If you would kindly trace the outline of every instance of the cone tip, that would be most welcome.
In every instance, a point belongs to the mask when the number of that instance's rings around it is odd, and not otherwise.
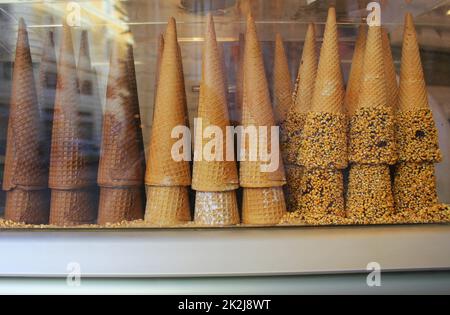
[[[24,18],[22,17],[19,18],[19,24],[18,22],[19,28],[20,29],[24,29],[26,28],[26,24]]]
[[[171,39],[176,41],[177,32],[176,27],[176,22],[174,18],[172,17],[170,17],[168,21],[164,37],[164,39],[168,41],[171,40]]]

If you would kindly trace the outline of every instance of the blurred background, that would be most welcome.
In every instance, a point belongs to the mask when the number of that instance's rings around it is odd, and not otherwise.
[[[151,129],[158,34],[164,32],[167,20],[171,15],[177,20],[178,36],[182,53],[189,113],[191,124],[196,113],[198,98],[198,89],[201,73],[201,52],[206,14],[210,12],[214,15],[218,40],[223,43],[228,80],[228,95],[231,119],[235,118],[235,73],[240,51],[240,34],[245,32],[245,20],[248,13],[252,13],[256,21],[265,60],[267,76],[270,86],[272,81],[272,69],[275,34],[279,32],[284,40],[293,82],[296,75],[307,24],[314,21],[317,25],[317,41],[321,41],[328,5],[336,5],[340,39],[340,53],[345,81],[348,77],[358,25],[365,22],[367,0],[265,0],[88,0],[74,1],[50,0],[0,1],[0,172],[3,170],[12,75],[18,19],[23,16],[28,26],[33,61],[37,77],[45,38],[49,31],[54,31],[57,56],[62,19],[68,14],[73,15],[77,23],[73,30],[75,52],[77,56],[82,29],[88,31],[92,69],[85,69],[90,73],[82,91],[83,96],[79,114],[85,140],[91,143],[95,151],[100,139],[102,107],[105,101],[106,82],[109,69],[109,58],[112,41],[120,37],[134,45],[135,63],[144,136],[144,142],[148,140]],[[380,0],[382,23],[389,33],[396,66],[399,71],[401,49],[403,16],[408,11],[413,13],[422,53],[422,58],[431,104],[440,133],[440,142],[445,159],[437,167],[437,175],[439,194],[442,201],[450,202],[450,10],[450,0]],[[51,117],[51,107],[41,103],[43,117]],[[4,195],[1,191],[0,212],[4,204]]]

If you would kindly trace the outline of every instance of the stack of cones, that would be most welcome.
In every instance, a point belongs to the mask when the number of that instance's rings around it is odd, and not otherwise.
[[[428,102],[426,89],[420,57],[418,42],[411,14],[407,14],[405,20],[401,64],[399,91],[398,110],[396,114],[396,136],[398,144],[399,162],[396,167],[394,179],[394,192],[397,211],[411,210],[416,211],[423,209],[437,203],[437,197],[435,184],[434,165],[442,159],[438,144],[438,134]]]
[[[80,100],[71,31],[70,27],[64,24],[63,28],[57,75],[57,87],[55,99],[50,166],[49,186],[52,190],[50,217],[50,223],[57,225],[75,225],[95,222],[97,210],[97,190],[95,184],[96,172],[89,169],[83,140],[81,139],[78,112],[78,107]]]
[[[122,42],[116,42],[111,57],[102,136],[101,152],[97,184],[101,187],[100,196],[98,222],[100,224],[121,222],[125,220],[129,221],[143,218],[144,151],[142,145],[142,138],[139,117],[139,106],[135,104],[136,99],[130,66],[131,60],[127,46]]]
[[[287,139],[285,150],[286,150],[285,168],[286,168],[288,199],[288,209],[299,209],[301,197],[301,180],[303,172],[303,168],[300,163],[299,156],[299,151],[302,139],[303,130],[306,116],[311,107],[311,103],[317,71],[317,56],[316,49],[315,28],[313,24],[309,24],[306,35],[298,73],[297,91],[295,94],[294,102],[287,115],[286,125]]]
[[[394,118],[392,105],[387,103],[387,96],[381,26],[369,26],[364,56],[363,70],[361,74],[360,93],[357,106],[355,107],[350,120],[350,146],[349,159],[352,164],[349,173],[349,183],[347,195],[347,216],[357,222],[367,223],[384,218],[392,214],[394,209],[389,165],[395,164],[396,158],[396,151],[394,133]]]
[[[195,209],[195,223],[202,225],[231,225],[240,223],[236,195],[236,190],[239,186],[238,175],[235,161],[226,160],[227,141],[221,140],[221,148],[214,147],[217,155],[213,156],[212,151],[207,149],[208,140],[203,138],[205,129],[213,127],[220,129],[223,136],[227,135],[226,128],[230,126],[225,89],[223,62],[220,58],[219,48],[217,43],[212,16],[209,14],[203,52],[202,73],[198,111],[198,118],[201,122],[201,126],[195,131],[196,137],[194,141],[195,145],[192,186],[196,190]],[[217,133],[214,137],[221,137]],[[205,155],[212,155],[208,159]]]
[[[7,135],[7,143],[3,184],[3,189],[7,192],[5,212],[5,219],[30,224],[43,224],[48,222],[49,208],[48,172],[45,159],[45,149],[42,140],[43,127],[39,112],[38,98],[33,73],[33,68],[27,30],[24,20],[20,18],[19,25],[13,76],[10,112]]]
[[[161,66],[157,88],[151,137],[145,179],[148,200],[146,208],[145,219],[149,223],[162,226],[176,225],[190,220],[190,214],[188,192],[188,187],[191,183],[190,165],[187,159],[178,160],[172,153],[173,147],[182,140],[173,139],[171,135],[175,127],[183,127],[188,128],[188,121],[181,56],[177,41],[177,34],[175,20],[170,18],[164,37],[164,48],[161,61]]]
[[[311,103],[311,108],[306,117],[300,149],[299,161],[305,168],[301,184],[302,193],[301,202],[302,210],[306,216],[319,217],[330,215],[344,216],[343,178],[342,169],[347,167],[347,119],[344,108],[344,86],[340,64],[338,45],[338,39],[335,8],[331,7],[328,14],[317,72],[314,90]]]
[[[242,122],[243,128],[267,128],[267,139],[258,139],[263,136],[258,134],[257,138],[242,136],[245,151],[240,162],[240,182],[243,192],[242,221],[247,224],[276,224],[284,214],[286,209],[282,187],[285,183],[284,169],[280,154],[279,147],[271,147],[271,127],[275,126],[275,122],[264,67],[261,49],[257,38],[255,22],[250,15],[247,20],[246,42],[245,47],[243,71],[243,89]],[[278,158],[275,170],[264,170],[269,162],[263,160],[261,156],[255,158],[250,156],[250,142],[259,142],[258,146],[265,141],[267,146],[268,152],[274,158]]]

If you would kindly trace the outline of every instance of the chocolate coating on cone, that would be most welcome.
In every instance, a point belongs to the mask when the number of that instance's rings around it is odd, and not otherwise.
[[[78,106],[80,100],[72,41],[71,30],[69,26],[64,25],[59,57],[57,81],[57,89],[56,93],[52,137],[49,186],[56,189],[72,189],[90,186],[95,183],[96,172],[92,170],[88,167],[84,145],[84,141],[81,137],[79,129]]]
[[[181,66],[180,54],[177,42],[176,27],[173,17],[169,21],[164,38],[165,42],[159,78],[153,122],[145,180],[147,185],[171,186],[189,186],[191,182],[189,161],[175,161],[172,155],[172,147],[178,140],[171,137],[173,129],[178,126],[187,126],[188,119],[187,115],[183,73]]]
[[[386,89],[387,105],[393,108],[394,113],[396,112],[398,105],[398,93],[399,93],[397,81],[396,72],[389,39],[386,30],[382,27],[382,42],[384,55],[385,79]]]
[[[236,191],[217,192],[207,192],[197,191],[195,198],[195,215],[194,222],[199,225],[216,226],[233,225],[240,223],[236,194]]]
[[[267,151],[272,154],[278,154],[279,158],[278,168],[274,171],[264,172],[261,171],[261,165],[265,165],[269,162],[263,161],[258,155],[256,161],[250,161],[250,142],[246,138],[245,145],[245,159],[240,162],[240,183],[242,187],[269,187],[282,186],[285,182],[284,169],[280,153],[279,147],[271,148],[271,134],[270,130],[275,124],[263,62],[261,49],[257,37],[255,24],[253,18],[249,16],[247,22],[246,43],[244,57],[244,88],[242,112],[242,124],[244,128],[251,127],[266,127],[268,136],[267,141]],[[253,142],[259,140],[252,138]]]
[[[270,187],[268,188],[244,188],[243,191],[242,218],[242,223],[246,224],[265,225],[270,225],[277,224],[286,212],[286,208],[283,191],[282,187]]]
[[[37,95],[33,73],[33,69],[26,26],[22,18],[19,25],[13,76],[10,109],[7,136],[7,143],[3,181],[3,190],[10,190],[18,187],[29,190],[46,188],[48,180],[48,172],[45,161],[45,148],[42,142],[43,128],[40,115]]]
[[[98,195],[98,190],[94,187],[88,187],[90,188],[82,189],[66,190],[52,189],[51,194],[50,224],[61,226],[71,226],[95,223],[97,217]]]
[[[113,50],[111,58],[103,126],[101,153],[98,176],[98,185],[106,187],[138,186],[143,185],[144,177],[144,153],[141,147],[141,133],[138,108],[135,106],[131,82],[127,48],[124,43],[117,42]]]
[[[221,128],[221,134],[225,137],[226,133],[226,129],[230,124],[225,90],[223,64],[219,54],[212,17],[209,16],[203,51],[202,76],[197,117],[201,120],[201,130],[195,130],[203,135],[206,128]],[[194,139],[195,147],[192,184],[193,189],[199,191],[225,191],[237,189],[239,185],[236,161],[226,161],[227,143],[226,139],[222,139],[221,143],[217,143],[219,147],[213,146],[214,150],[210,147],[209,143],[215,141],[212,139],[205,139],[201,137]],[[209,161],[205,159],[205,154],[210,156],[215,159]],[[214,137],[219,137],[222,135],[214,134]],[[219,156],[214,157],[211,151]],[[195,160],[199,156],[202,160]]]
[[[274,110],[275,117],[277,125],[282,125],[286,119],[287,113],[292,105],[292,86],[290,73],[283,42],[281,35],[278,32],[276,36],[275,46],[274,63],[273,76]]]
[[[429,109],[426,87],[423,72],[420,56],[419,47],[416,33],[413,22],[412,16],[409,12],[405,17],[402,51],[399,90],[399,100],[398,107],[400,111],[412,111],[422,109]]]
[[[50,189],[32,190],[25,190],[18,188],[8,191],[6,195],[5,214],[4,219],[16,222],[21,222],[27,224],[47,224],[49,220],[50,202]]]
[[[185,223],[191,220],[191,217],[189,205],[189,201],[188,188],[184,186],[175,186],[171,187],[165,186],[147,186],[147,202],[145,214],[145,222],[159,226],[171,226]]]
[[[347,112],[350,116],[353,115],[357,108],[359,103],[360,90],[363,67],[364,54],[365,50],[367,34],[367,28],[365,24],[359,26],[358,32],[358,36],[355,45],[352,61],[350,73],[348,81],[347,86],[345,97],[345,103]]]
[[[336,13],[334,7],[329,7],[328,14],[318,66],[315,86],[312,101],[311,110],[315,112],[324,112],[340,114],[345,112],[343,104],[344,96],[344,85],[342,76],[338,46],[338,36],[336,20]]]
[[[105,187],[101,187],[100,190],[99,211],[98,216],[98,224],[103,225],[107,223],[118,223],[124,221],[132,221],[134,220],[143,219],[144,210],[143,189],[142,187],[109,188]]]

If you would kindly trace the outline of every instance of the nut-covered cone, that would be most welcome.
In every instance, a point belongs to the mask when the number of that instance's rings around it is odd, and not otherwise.
[[[141,147],[141,132],[138,108],[135,107],[131,82],[127,46],[122,42],[116,42],[111,56],[104,116],[102,138],[101,153],[98,174],[98,184],[104,187],[143,186],[144,176],[144,153]]]
[[[195,223],[199,225],[217,226],[232,225],[240,223],[237,201],[236,191],[232,190],[233,191],[215,192],[207,192],[197,191],[195,198]]]
[[[244,188],[243,191],[242,218],[242,223],[246,224],[265,225],[270,225],[277,224],[286,213],[286,206],[282,187],[271,187],[267,188]]]
[[[118,223],[124,221],[129,221],[143,219],[144,210],[143,187],[121,187],[117,188],[101,187],[100,192],[99,206],[97,223],[101,225],[108,223]]]
[[[219,54],[212,17],[210,15],[208,23],[203,51],[202,73],[197,120],[194,144],[195,147],[193,169],[192,188],[198,191],[227,191],[239,188],[238,174],[235,160],[227,161],[226,155],[227,149],[227,143],[226,139],[219,139],[222,141],[214,141],[215,138],[206,138],[204,133],[205,129],[220,128],[221,134],[214,134],[214,137],[227,136],[226,128],[230,125],[228,113],[227,101],[225,91],[223,65]],[[211,147],[211,143],[216,143],[212,146]]]
[[[13,75],[7,138],[5,165],[3,179],[3,190],[9,190],[19,187],[22,189],[32,190],[46,188],[48,181],[48,171],[45,161],[45,149],[42,142],[43,128],[39,111],[38,99],[36,89],[33,73],[33,68],[28,39],[28,34],[24,20],[20,18]]]
[[[6,194],[5,212],[4,216],[5,220],[10,220],[16,222],[21,222],[27,224],[47,224],[49,220],[50,202],[50,189],[30,190],[25,190],[18,188],[10,190]]]
[[[145,221],[151,224],[162,226],[171,226],[185,223],[191,220],[191,216],[189,202],[188,188],[184,186],[175,186],[171,187],[167,186],[147,186],[147,202],[145,214]]]
[[[171,18],[168,24],[164,38],[165,42],[157,91],[149,150],[145,180],[147,185],[166,186],[189,186],[191,183],[190,166],[188,161],[184,159],[179,160],[172,155],[173,145],[177,142],[183,140],[173,139],[171,135],[175,127],[187,126],[187,115],[183,73],[182,69],[180,69],[181,61],[177,38],[175,20]]]
[[[398,99],[398,92],[399,94],[398,88],[396,72],[393,57],[392,55],[390,43],[386,29],[382,28],[382,41],[384,56],[384,63],[385,71],[386,87],[387,105],[393,107],[394,113],[397,109]]]
[[[356,110],[359,103],[360,87],[361,83],[361,79],[363,68],[363,64],[366,41],[367,33],[367,28],[365,23],[359,26],[358,32],[358,36],[356,41],[352,60],[350,73],[347,85],[345,97],[345,104],[348,115],[353,115]]]
[[[263,59],[261,50],[256,33],[256,27],[253,19],[249,14],[247,22],[246,40],[244,58],[244,72],[242,118],[242,126],[245,128],[266,128],[268,137],[265,139],[258,139],[258,135],[249,137],[243,136],[245,152],[244,158],[240,163],[240,181],[242,187],[269,187],[282,186],[285,182],[285,175],[280,153],[279,146],[271,148],[271,127],[275,126],[275,122],[272,110],[267,80],[265,74]],[[278,166],[275,170],[263,172],[261,166],[269,164],[265,161],[262,161],[262,157],[257,154],[256,159],[250,156],[250,142],[260,142],[265,140],[267,143],[267,152],[273,155],[278,155]]]
[[[399,91],[398,109],[401,111],[412,111],[422,109],[429,109],[427,94],[423,71],[421,62],[418,42],[412,16],[409,12],[405,17],[401,61]]]
[[[338,47],[338,36],[336,20],[336,13],[334,7],[330,7],[328,11],[328,15],[323,38],[323,43],[321,48],[320,57],[317,70],[317,75],[312,100],[311,110],[315,112],[344,113],[343,101],[345,92],[343,79],[340,62],[340,57]]]
[[[56,189],[72,189],[91,186],[95,183],[96,173],[88,167],[85,149],[85,140],[81,138],[81,134],[79,128],[78,108],[80,101],[76,68],[72,41],[71,28],[65,24],[63,27],[61,45],[59,57],[57,80],[57,87],[55,99],[54,116],[52,135],[52,139],[49,186]]]
[[[290,73],[283,42],[281,35],[277,32],[275,44],[274,62],[273,75],[274,111],[276,122],[279,125],[283,124],[286,119],[287,113],[292,105],[292,86]]]
[[[51,199],[50,224],[60,226],[72,226],[86,224],[91,224],[95,223],[97,217],[98,195],[98,191],[96,187],[89,187],[85,189],[62,190],[56,189],[52,189],[51,194]]]

